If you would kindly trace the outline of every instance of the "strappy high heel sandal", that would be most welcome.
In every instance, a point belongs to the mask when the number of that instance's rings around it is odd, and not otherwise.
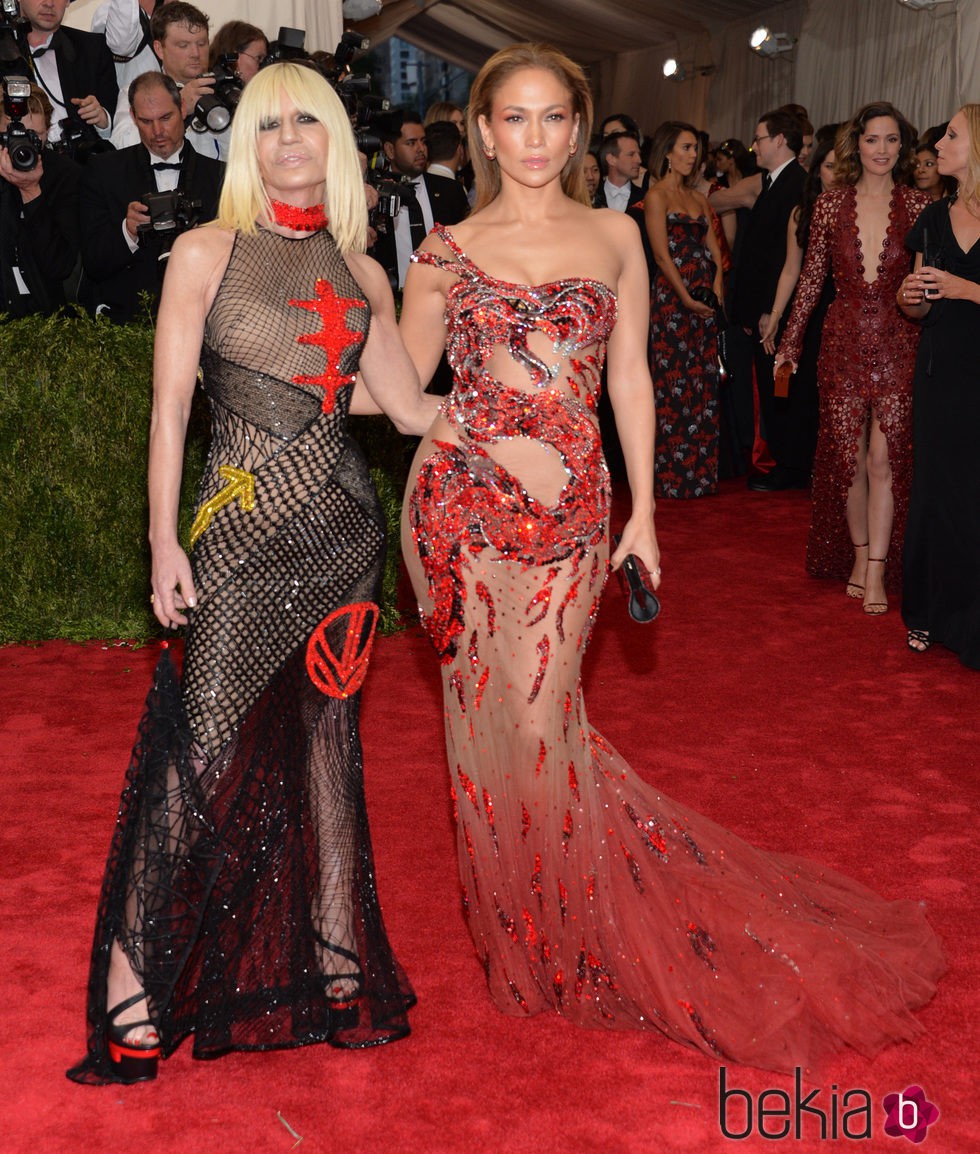
[[[889,607],[887,601],[881,602],[865,602],[863,608],[865,614],[874,616],[886,614]],[[879,563],[884,566],[887,562],[888,558],[868,558],[868,564],[875,563]]]
[[[858,599],[863,599],[865,590],[865,586],[852,581],[848,581],[846,587],[846,594],[849,598]],[[854,550],[869,548],[869,542],[859,545],[851,543]]]
[[[157,1077],[159,1057],[161,1052],[159,1035],[153,1022],[148,1019],[120,1024],[115,1021],[121,1013],[144,1000],[145,994],[140,992],[116,1005],[107,1015],[108,1050],[111,1069],[119,1081],[128,1084],[152,1080]],[[143,1039],[137,1042],[125,1040],[132,1032],[146,1026],[152,1027]]]
[[[363,972],[358,968],[348,972],[336,973],[321,973],[321,980],[323,985],[332,1027],[336,1029],[349,1027],[357,1025],[360,1015],[359,1004],[363,993],[364,979]],[[359,966],[359,959],[358,955],[343,947],[325,940],[317,934],[317,941],[324,950]]]
[[[918,653],[924,653],[931,647],[932,643],[928,630],[917,629],[913,628],[908,630],[907,635],[907,647],[912,651]]]

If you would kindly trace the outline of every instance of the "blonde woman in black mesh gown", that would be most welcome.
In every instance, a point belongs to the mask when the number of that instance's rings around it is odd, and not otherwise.
[[[367,219],[355,145],[342,105],[321,76],[286,63],[264,70],[249,84],[235,116],[229,165],[216,224],[179,237],[170,259],[157,330],[149,467],[153,608],[162,625],[189,625],[179,685],[166,651],[161,659],[128,771],[98,911],[89,985],[89,1054],[68,1076],[87,1083],[145,1080],[189,1032],[197,1056],[316,1043],[358,1048],[406,1035],[413,993],[388,944],[378,904],[362,786],[357,694],[368,652],[385,546],[383,517],[362,456],[345,429],[359,371],[371,397],[405,432],[422,433],[435,415],[395,334],[393,302],[382,270],[363,254]],[[177,540],[176,523],[184,438],[200,358],[214,432],[188,558]]]

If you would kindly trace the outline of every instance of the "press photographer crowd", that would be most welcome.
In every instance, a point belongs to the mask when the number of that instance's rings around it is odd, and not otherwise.
[[[844,122],[815,128],[801,104],[765,110],[745,136],[716,142],[690,122],[668,121],[648,133],[626,112],[606,116],[593,135],[583,171],[593,208],[619,210],[634,220],[650,283],[649,355],[656,401],[656,493],[663,498],[699,498],[716,493],[720,479],[744,476],[757,494],[810,489],[814,502],[806,565],[812,575],[836,579],[869,618],[885,614],[905,564],[904,609],[909,649],[923,653],[940,638],[969,665],[980,668],[978,484],[973,448],[950,452],[949,428],[974,429],[978,391],[960,353],[980,291],[980,265],[970,244],[980,236],[980,105],[965,105],[946,123],[917,132],[893,104],[874,100]],[[359,147],[369,218],[368,251],[382,265],[394,290],[402,289],[412,254],[436,225],[453,227],[475,207],[473,168],[464,109],[443,101],[422,109],[391,108],[352,67],[361,37],[346,32],[333,53],[306,50],[304,31],[283,27],[272,41],[262,29],[236,19],[211,34],[208,15],[182,0],[107,0],[95,13],[89,33],[62,26],[69,0],[1,0],[0,66],[3,88],[0,182],[3,311],[14,317],[78,305],[117,324],[154,312],[174,237],[216,216],[232,119],[243,90],[263,67],[280,60],[300,61],[323,74],[344,102]],[[620,463],[614,423],[600,407],[605,448],[614,472]],[[940,523],[933,511],[949,491],[965,497]],[[432,388],[446,391],[445,360]],[[937,570],[955,583],[934,591]],[[950,382],[945,392],[932,387],[940,374]]]

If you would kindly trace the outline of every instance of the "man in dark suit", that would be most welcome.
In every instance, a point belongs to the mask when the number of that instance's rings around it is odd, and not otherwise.
[[[599,162],[604,179],[597,190],[592,207],[601,208],[606,207],[625,212],[643,199],[644,191],[633,182],[639,177],[641,166],[641,155],[638,139],[628,132],[614,132],[603,138],[599,150]]]
[[[29,58],[38,84],[47,94],[54,108],[54,116],[48,139],[54,143],[62,139],[64,119],[79,120],[105,140],[110,135],[118,91],[112,57],[102,36],[61,25],[70,0],[21,0],[21,11],[29,26],[22,47]]]
[[[447,177],[426,173],[427,157],[424,128],[419,117],[410,109],[393,110],[378,123],[378,130],[393,180],[411,180],[411,188],[405,190],[399,211],[393,218],[379,218],[378,237],[372,253],[388,272],[389,278],[399,289],[403,286],[411,254],[436,223],[447,225],[456,224],[468,214],[469,206],[462,184]]]
[[[142,197],[147,193],[179,190],[191,201],[201,202],[194,223],[215,218],[224,164],[199,154],[185,142],[179,91],[173,79],[157,71],[139,76],[130,86],[129,98],[133,119],[140,132],[140,144],[95,157],[86,165],[81,183],[79,208],[83,276],[78,297],[92,311],[118,321],[129,321],[141,311],[139,293],[149,293],[155,306],[159,298],[169,247],[176,233],[150,228],[151,218]]]
[[[749,476],[749,488],[766,492],[809,486],[817,413],[810,399],[791,387],[789,398],[774,397],[773,357],[764,351],[760,338],[760,324],[769,317],[786,255],[787,226],[793,209],[800,203],[806,174],[797,161],[803,135],[800,119],[782,108],[761,117],[752,142],[758,165],[764,171],[763,188],[749,215],[736,264],[731,294],[732,320],[750,335],[753,344],[756,387],[758,392],[761,430],[776,465],[768,474]]]

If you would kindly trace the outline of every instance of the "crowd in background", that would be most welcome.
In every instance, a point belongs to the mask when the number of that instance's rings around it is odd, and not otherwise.
[[[949,356],[969,330],[974,302],[962,283],[978,283],[968,225],[980,212],[975,190],[980,151],[970,105],[958,113],[969,147],[960,158],[955,130],[944,124],[917,131],[890,103],[874,101],[845,123],[814,127],[800,104],[761,112],[751,137],[713,142],[697,126],[674,120],[644,131],[626,111],[604,117],[591,140],[584,176],[592,206],[630,215],[646,258],[651,290],[649,352],[657,409],[656,491],[663,498],[694,498],[716,493],[720,478],[744,475],[755,493],[812,488],[813,512],[806,567],[813,575],[839,579],[869,617],[885,613],[904,564],[908,645],[919,652],[943,639],[970,664],[980,665],[977,470],[965,448],[960,472],[936,478],[950,454],[939,430],[976,427],[976,377],[968,356]],[[234,20],[212,33],[206,14],[182,0],[106,0],[87,33],[61,26],[69,0],[22,0],[27,29],[17,40],[30,90],[18,96],[6,75],[0,158],[1,308],[10,316],[55,312],[71,301],[120,323],[155,309],[174,234],[216,215],[234,101],[270,56],[270,39],[256,26]],[[435,225],[456,225],[473,208],[474,192],[463,108],[442,102],[425,111],[397,109],[375,120],[377,155],[363,154],[370,248],[396,289],[403,285],[411,254]],[[937,365],[966,384],[949,399]],[[616,465],[615,429],[604,419],[608,454]],[[921,267],[938,269],[941,283],[923,283]],[[970,511],[959,518],[940,506],[951,503]],[[911,557],[905,524],[914,525]]]

